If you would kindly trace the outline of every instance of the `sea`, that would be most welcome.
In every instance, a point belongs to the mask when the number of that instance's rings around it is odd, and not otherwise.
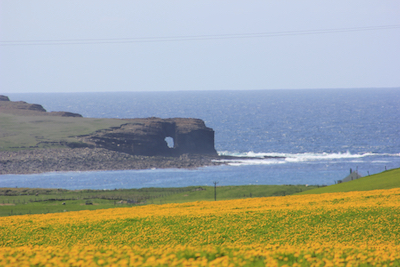
[[[238,161],[226,161],[225,165],[204,167],[193,169],[163,169],[75,172],[56,172],[26,175],[0,175],[0,187],[12,187],[82,189],[108,189],[160,187],[209,186],[217,182],[218,186],[235,185],[294,185],[298,184],[319,185],[331,185],[348,176],[351,170],[365,176],[400,167],[400,88],[362,88],[358,89],[325,89],[216,91],[124,92],[78,93],[15,93],[7,94],[12,101],[23,101],[40,104],[48,111],[66,111],[80,113],[85,117],[102,118],[136,118],[155,117],[166,118],[183,117],[200,118],[215,131],[215,147],[219,154],[249,157]],[[274,156],[279,158],[265,159],[264,156]]]

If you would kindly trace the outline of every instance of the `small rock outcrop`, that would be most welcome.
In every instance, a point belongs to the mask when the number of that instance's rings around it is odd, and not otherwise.
[[[185,154],[217,155],[214,145],[214,133],[213,129],[206,127],[204,121],[199,119],[185,118],[162,119],[160,118],[148,118],[146,119],[131,119],[119,127],[98,131],[90,135],[80,137],[83,142],[95,147],[104,148],[115,151],[127,153],[133,155],[158,156],[179,156]],[[173,139],[173,146],[169,148],[166,138],[169,137]]]
[[[10,101],[8,97],[3,95],[0,95],[0,101]]]
[[[82,115],[77,113],[67,112],[61,111],[57,112],[53,111],[54,112],[48,112],[48,115],[53,116],[70,117],[82,117]]]

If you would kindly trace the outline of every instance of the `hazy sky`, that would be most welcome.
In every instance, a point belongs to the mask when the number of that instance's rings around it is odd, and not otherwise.
[[[343,0],[259,1],[209,0],[193,1],[183,0],[159,1],[109,0],[0,0],[0,93],[35,92],[153,91],[178,90],[219,90],[323,88],[384,87],[400,87],[400,0]]]

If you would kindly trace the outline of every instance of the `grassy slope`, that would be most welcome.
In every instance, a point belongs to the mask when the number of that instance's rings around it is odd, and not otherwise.
[[[217,194],[217,200],[226,200],[242,198],[257,197],[282,196],[287,195],[291,195],[302,191],[309,190],[316,187],[308,187],[301,185],[246,185],[242,186],[217,186],[216,190]],[[193,190],[186,192],[182,192],[170,195],[165,196],[156,200],[154,200],[154,204],[165,203],[180,203],[198,201],[210,201],[214,200],[214,187],[210,186],[202,186],[203,190]]]
[[[297,194],[317,194],[338,192],[361,191],[373,190],[378,189],[383,189],[400,188],[400,168],[389,170],[384,172],[369,176],[363,177],[359,179],[343,183],[315,189],[303,192]]]
[[[50,116],[23,116],[0,113],[0,151],[15,150],[22,147],[36,146],[39,142],[58,142],[63,141],[72,142],[77,141],[73,136],[89,134],[97,130],[118,126],[127,122],[117,119],[106,119],[84,118]]]
[[[78,210],[99,209],[110,208],[135,205],[136,204],[119,204],[118,201],[122,199],[126,200],[131,199],[138,201],[142,204],[154,204],[177,203],[200,201],[214,201],[214,187],[210,186],[205,186],[201,187],[204,190],[196,190],[200,187],[193,187],[177,188],[150,188],[100,191],[96,190],[73,191],[67,190],[47,189],[24,189],[20,188],[0,189],[0,216],[5,216],[18,214],[37,213],[47,213]],[[400,188],[400,169],[394,169],[348,182],[321,188],[309,187],[298,185],[259,185],[237,186],[225,186],[217,187],[217,200],[223,200],[254,197],[281,196],[295,194],[317,194],[337,192],[362,191],[380,189]],[[14,196],[5,195],[5,190],[11,190]],[[91,201],[95,205],[84,205],[87,200]],[[64,201],[67,205],[61,205]]]
[[[101,190],[80,190],[42,189],[16,188],[0,188],[0,216],[61,212],[66,211],[89,210],[131,206],[138,204],[120,203],[120,200],[133,200],[142,204],[152,204],[181,203],[205,200],[210,201],[214,201],[214,188],[210,186],[205,186],[201,187],[204,190],[198,190],[200,187],[196,186],[176,188],[145,188],[139,189]],[[251,185],[247,186],[227,186],[217,187],[217,200],[223,200],[254,197],[260,197],[290,195],[300,191],[309,190],[313,188],[300,185],[296,186],[292,185]],[[90,201],[94,205],[85,205],[86,201]]]

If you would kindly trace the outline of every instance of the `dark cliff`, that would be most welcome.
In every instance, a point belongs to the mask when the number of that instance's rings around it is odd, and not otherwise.
[[[146,119],[131,119],[119,127],[97,131],[96,133],[89,135],[80,137],[83,142],[90,145],[133,155],[158,156],[177,156],[185,154],[217,155],[214,145],[214,131],[210,128],[206,127],[203,121],[199,119],[185,118],[162,119],[158,118],[148,118]],[[166,140],[167,136],[173,138],[173,147],[169,147]]]

